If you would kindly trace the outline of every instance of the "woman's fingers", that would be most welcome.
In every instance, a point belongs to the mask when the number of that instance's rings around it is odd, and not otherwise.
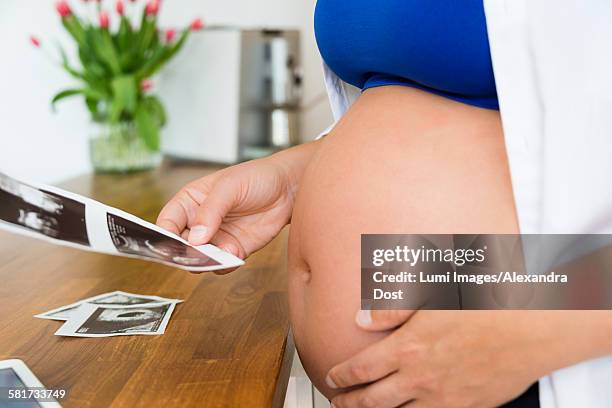
[[[229,233],[223,230],[218,230],[214,236],[210,239],[210,243],[231,254],[244,260],[249,254],[245,250],[243,246],[237,238]]]
[[[367,331],[387,331],[399,327],[408,321],[416,311],[414,310],[361,310],[357,312],[356,319],[358,326]]]
[[[181,235],[188,226],[190,219],[194,218],[197,208],[205,197],[204,193],[198,191],[192,186],[188,185],[176,194],[163,208],[158,216],[156,223],[159,226],[177,235]]]
[[[188,237],[190,231],[189,229],[185,229],[181,234],[180,236],[187,241]]]
[[[224,218],[231,209],[236,205],[240,192],[240,187],[229,180],[223,179],[216,183],[211,191],[197,209],[193,221],[190,226],[190,233],[188,239],[192,245],[200,245],[208,243],[217,232]]]
[[[246,259],[246,255],[239,242],[231,235],[223,231],[219,230],[211,240],[210,243],[231,254],[242,259]],[[230,269],[226,269],[213,272],[218,275],[224,275],[234,271],[239,268],[232,268]]]
[[[332,399],[333,408],[342,408],[346,407],[365,408],[373,407],[388,408],[392,408],[401,406],[414,398],[413,390],[406,386],[405,380],[402,379],[399,374],[394,374],[365,387],[361,388],[338,395]]]
[[[400,363],[394,354],[389,351],[396,348],[392,342],[395,338],[390,336],[373,344],[360,352],[350,359],[333,367],[329,372],[325,380],[327,385],[332,389],[343,388],[365,384],[379,380],[396,371],[399,367]]]

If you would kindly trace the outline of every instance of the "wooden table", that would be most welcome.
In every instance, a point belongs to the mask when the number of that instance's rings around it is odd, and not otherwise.
[[[163,407],[203,406],[208,407],[255,407],[282,406],[294,350],[290,337],[286,293],[286,231],[261,251],[250,258],[245,266],[225,277],[207,273],[199,275],[148,262],[85,252],[53,245],[0,231],[0,359],[21,358],[49,389],[67,389],[69,397],[61,402],[64,407]],[[62,322],[38,319],[33,315],[94,295],[115,290],[183,299],[176,309],[163,336],[133,336],[102,338],[64,338],[53,335]],[[123,176],[113,175],[83,176],[62,185],[66,189],[85,195],[153,222],[161,206],[184,184],[215,169],[193,165],[166,164],[157,171]]]

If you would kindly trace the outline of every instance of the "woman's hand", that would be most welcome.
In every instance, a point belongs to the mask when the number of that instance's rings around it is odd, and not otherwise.
[[[157,221],[159,226],[185,238],[193,245],[211,243],[243,259],[264,246],[273,239],[290,220],[295,196],[302,174],[319,142],[312,142],[285,151],[264,159],[255,160],[227,168],[188,184],[168,202],[159,215]]]
[[[326,381],[331,388],[358,387],[337,395],[332,401],[334,407],[394,407],[406,404],[411,408],[434,407],[493,407],[514,399],[541,377],[557,369],[612,352],[610,312],[576,311],[422,311],[415,312],[359,312],[357,322],[365,330],[387,330],[406,322],[384,339],[330,370]]]

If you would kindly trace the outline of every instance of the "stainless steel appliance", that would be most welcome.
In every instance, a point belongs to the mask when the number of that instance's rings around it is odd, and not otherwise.
[[[163,149],[166,154],[179,158],[216,162],[228,164],[265,155],[296,143],[299,139],[299,113],[301,98],[302,79],[300,63],[300,39],[298,30],[261,30],[218,27],[195,33],[179,56],[167,68],[159,81],[159,90],[168,111],[169,122],[163,133]]]

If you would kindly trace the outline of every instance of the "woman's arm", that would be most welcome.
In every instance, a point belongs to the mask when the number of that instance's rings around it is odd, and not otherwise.
[[[161,211],[157,220],[158,225],[189,240],[194,245],[212,243],[237,256],[245,258],[271,241],[290,220],[295,196],[300,184],[303,173],[322,141],[314,141],[282,151],[266,158],[251,161],[232,166],[192,182],[187,185],[172,198]]]
[[[564,367],[578,363],[589,359],[612,354],[612,311],[605,310],[597,311],[578,311],[548,311],[532,312],[542,314],[542,320],[550,318],[551,322],[543,322],[544,327],[550,327],[551,335],[556,335],[556,340],[559,344],[558,357],[549,363],[555,370]]]
[[[321,138],[313,141],[296,146],[279,152],[269,157],[268,160],[275,163],[287,174],[287,178],[294,194],[296,193],[305,170],[318,149],[323,142]]]

